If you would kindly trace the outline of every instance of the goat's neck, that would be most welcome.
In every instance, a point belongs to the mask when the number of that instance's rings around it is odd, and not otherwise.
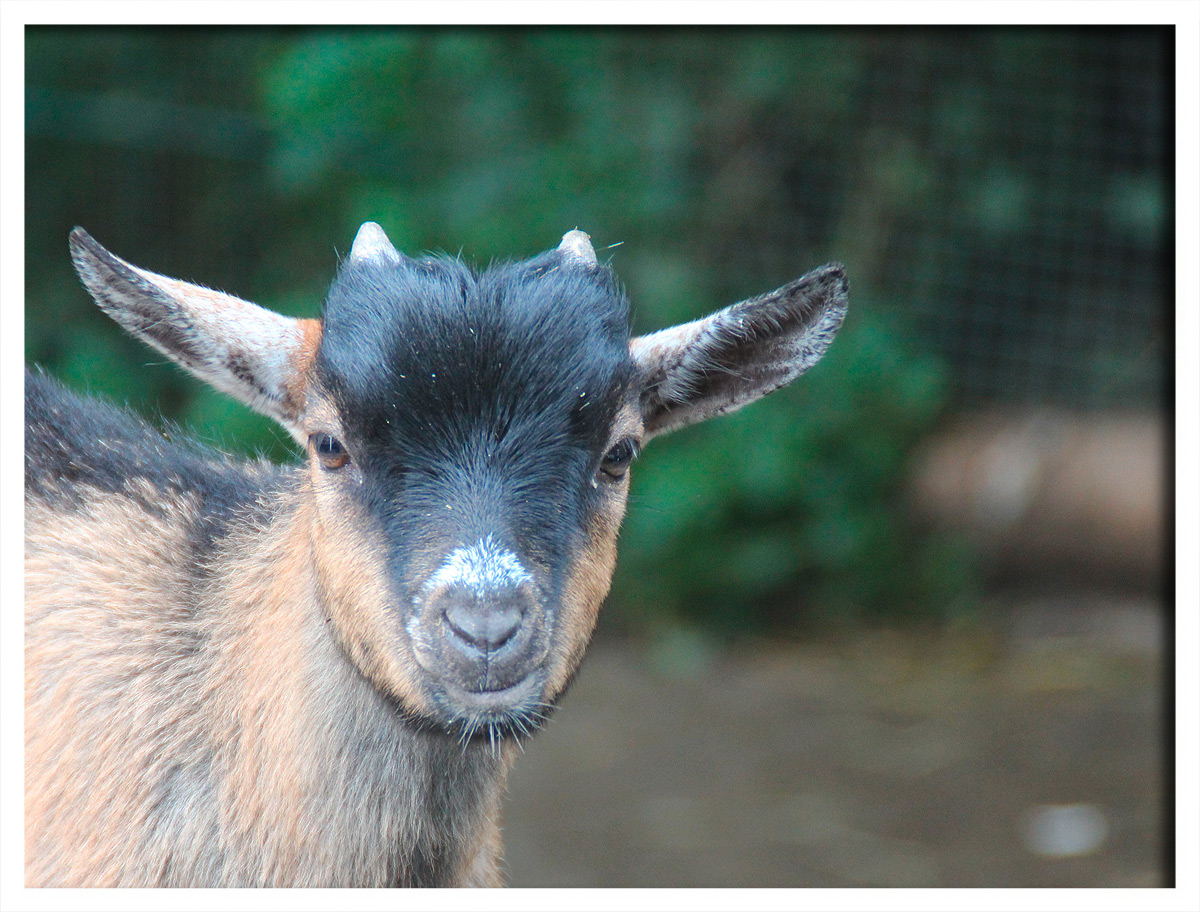
[[[223,606],[217,634],[231,641],[215,651],[224,659],[211,692],[229,729],[223,754],[224,805],[242,805],[236,819],[256,821],[252,831],[234,835],[240,846],[241,878],[249,881],[349,885],[433,885],[495,878],[496,810],[514,748],[460,742],[442,733],[416,731],[402,720],[393,705],[359,672],[336,642],[321,600],[310,550],[311,507],[298,496],[267,523],[242,532],[226,553],[242,554],[216,583]]]

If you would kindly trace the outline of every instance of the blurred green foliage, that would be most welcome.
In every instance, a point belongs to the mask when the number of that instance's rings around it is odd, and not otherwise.
[[[1062,170],[1036,170],[988,88],[998,80],[1030,101],[1052,127],[1093,102],[1045,74],[1128,39],[1087,32],[775,29],[203,29],[38,27],[26,30],[26,355],[69,381],[185,423],[223,447],[294,457],[285,433],[190,379],[108,323],[77,285],[66,252],[66,234],[79,223],[116,253],[152,270],[219,287],[286,313],[311,315],[360,222],[378,220],[402,250],[448,249],[476,262],[535,254],[578,225],[588,231],[632,291],[636,331],[650,331],[776,287],[826,260],[843,259],[851,279],[851,315],[827,358],[799,383],[736,415],[654,443],[638,465],[609,620],[633,628],[685,623],[723,634],[793,630],[814,619],[939,615],[967,608],[973,579],[970,550],[915,526],[901,496],[908,455],[949,405],[955,373],[914,330],[913,314],[948,287],[1001,313],[1008,305],[977,252],[1036,249],[1048,213],[1068,205]],[[1140,159],[1096,192],[1116,231],[1153,227],[1165,203],[1150,163]],[[946,79],[917,88],[922,105],[903,121],[894,118],[900,64],[949,57],[962,62]],[[911,241],[930,219],[950,226],[955,244],[938,251]],[[949,322],[956,300],[937,303],[938,326]]]
[[[797,384],[727,418],[654,443],[638,465],[613,613],[630,625],[695,625],[722,636],[864,620],[874,616],[931,618],[970,610],[975,594],[972,556],[967,546],[916,527],[905,510],[903,484],[912,448],[929,430],[946,402],[946,379],[937,361],[914,354],[882,320],[866,315],[849,322],[828,358]]]

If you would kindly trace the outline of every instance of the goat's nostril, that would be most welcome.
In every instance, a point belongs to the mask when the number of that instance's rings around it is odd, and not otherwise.
[[[496,650],[510,640],[520,628],[523,614],[519,606],[511,605],[482,604],[473,602],[455,602],[445,609],[444,615],[451,630],[459,638],[479,650]]]

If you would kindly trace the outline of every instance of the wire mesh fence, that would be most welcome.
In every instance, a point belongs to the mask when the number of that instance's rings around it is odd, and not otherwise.
[[[886,297],[907,302],[920,336],[947,358],[955,386],[967,402],[1040,404],[1089,409],[1160,406],[1165,392],[1169,317],[1172,191],[1168,170],[1173,148],[1170,102],[1170,33],[1162,30],[999,30],[936,36],[910,35],[877,43],[869,84],[877,89],[864,110],[862,135],[885,137],[888,144],[860,206],[889,208],[896,217],[878,219],[885,236],[862,242],[874,284]]]

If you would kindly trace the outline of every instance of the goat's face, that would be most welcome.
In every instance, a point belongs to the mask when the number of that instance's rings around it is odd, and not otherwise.
[[[578,664],[607,591],[628,487],[628,467],[644,433],[629,342],[627,301],[607,268],[573,260],[560,250],[528,262],[494,267],[477,276],[456,260],[352,255],[330,291],[303,420],[317,505],[318,565],[331,615],[347,652],[408,714],[461,732],[516,733],[533,727],[562,690]]]
[[[348,657],[408,718],[460,735],[514,736],[536,727],[577,669],[611,578],[631,459],[650,437],[741,407],[801,375],[821,357],[845,315],[846,285],[840,266],[825,266],[767,295],[732,305],[706,318],[630,340],[625,295],[582,231],[568,232],[559,247],[529,261],[473,272],[453,258],[409,259],[395,250],[377,225],[365,224],[331,289],[322,319],[292,320],[239,299],[130,266],[76,228],[71,249],[78,273],[99,304],[122,325],[202,378],[277,420],[308,450],[310,496],[305,500],[318,590],[315,600]]]

